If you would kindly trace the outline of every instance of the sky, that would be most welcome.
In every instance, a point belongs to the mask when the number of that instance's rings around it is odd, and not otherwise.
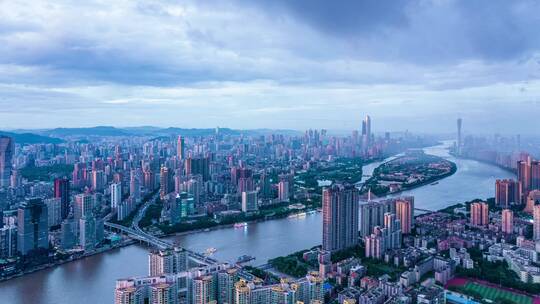
[[[211,127],[296,129],[323,128],[334,130],[359,129],[362,117],[368,114],[373,118],[373,131],[454,132],[457,117],[463,117],[466,132],[534,133],[540,112],[540,2],[492,0],[461,1],[439,0],[382,1],[376,0],[214,0],[210,1],[66,0],[0,0],[0,129],[111,126]]]

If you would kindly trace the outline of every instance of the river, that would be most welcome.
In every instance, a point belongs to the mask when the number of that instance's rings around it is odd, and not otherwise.
[[[17,278],[0,284],[0,303],[29,304],[41,303],[46,304],[77,303],[82,304],[113,303],[115,279],[147,274],[147,247],[134,245],[70,263]],[[233,261],[240,255],[247,254],[257,257],[256,264],[264,264],[268,258],[284,255],[320,244],[322,225],[321,214],[314,214],[301,218],[275,220],[251,224],[244,228],[230,228],[172,237],[184,247],[201,252],[210,247],[216,248],[215,258],[226,261]],[[449,205],[477,198],[486,198],[494,196],[494,183],[496,178],[512,178],[513,174],[492,165],[472,160],[457,159],[449,155],[447,149],[449,141],[441,145],[424,149],[427,153],[443,157],[457,164],[457,170],[455,174],[440,181],[435,185],[428,185],[402,193],[415,196],[415,206],[424,209],[437,210]],[[369,175],[381,162],[364,165],[364,174]]]

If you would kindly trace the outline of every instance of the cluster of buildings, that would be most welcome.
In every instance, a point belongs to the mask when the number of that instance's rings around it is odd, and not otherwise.
[[[269,284],[238,266],[232,266],[226,263],[202,263],[192,260],[184,249],[175,248],[167,250],[149,252],[149,276],[117,280],[115,291],[115,304],[171,303],[191,303],[196,304],[217,303],[260,304],[273,303],[277,304],[286,303],[302,303],[315,304],[324,303],[324,296],[323,281],[317,272],[312,272],[302,278],[294,280],[282,279],[279,283]]]

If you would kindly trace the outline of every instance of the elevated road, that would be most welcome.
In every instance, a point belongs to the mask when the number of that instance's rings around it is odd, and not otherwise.
[[[139,223],[146,212],[147,208],[158,199],[158,193],[154,197],[146,202],[133,219],[131,227],[127,227],[122,225],[109,222],[105,222],[104,225],[109,228],[125,234],[131,238],[155,247],[161,250],[165,250],[177,248],[181,248],[187,252],[189,257],[195,262],[199,264],[206,265],[216,264],[220,262],[203,254],[187,249],[168,241],[159,238],[146,232],[139,227]]]

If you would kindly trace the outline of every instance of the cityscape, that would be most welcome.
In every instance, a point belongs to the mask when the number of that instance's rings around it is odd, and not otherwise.
[[[149,131],[125,135],[121,129],[110,128],[105,136],[101,128],[50,130],[52,136],[62,131],[61,142],[55,137],[47,137],[51,143],[16,143],[27,135],[2,135],[0,142],[3,226],[0,231],[1,279],[7,283],[104,254],[135,246],[148,253],[136,264],[146,264],[146,271],[132,276],[115,278],[108,297],[116,303],[442,303],[447,301],[473,303],[486,291],[499,296],[494,301],[536,301],[540,283],[536,240],[540,240],[540,164],[533,155],[517,149],[513,151],[479,150],[474,136],[463,136],[462,119],[457,120],[456,137],[452,140],[442,141],[433,136],[407,134],[396,136],[384,131],[380,137],[371,132],[371,118],[366,114],[359,129],[346,136],[331,135],[324,129],[284,134],[261,131],[239,131],[230,129],[168,130],[169,136],[157,136]],[[223,239],[219,243],[207,242],[208,248],[189,248],[178,237],[205,238],[205,234],[229,232],[246,236],[259,225],[274,221],[298,222],[313,221],[299,234],[310,233],[314,242],[304,248],[290,249],[286,243],[279,256],[256,256],[249,247],[222,255]],[[503,174],[492,181],[485,197],[432,208],[415,198],[414,190],[434,189],[458,172],[461,158],[497,168]],[[518,140],[498,137],[484,140]],[[393,191],[380,191],[381,185]]]
[[[540,304],[540,135],[536,127],[540,111],[540,41],[535,29],[540,28],[540,3],[530,0],[504,1],[427,0],[423,1],[245,1],[239,0],[199,1],[21,1],[0,1],[0,260],[0,304],[120,303],[124,304]]]

